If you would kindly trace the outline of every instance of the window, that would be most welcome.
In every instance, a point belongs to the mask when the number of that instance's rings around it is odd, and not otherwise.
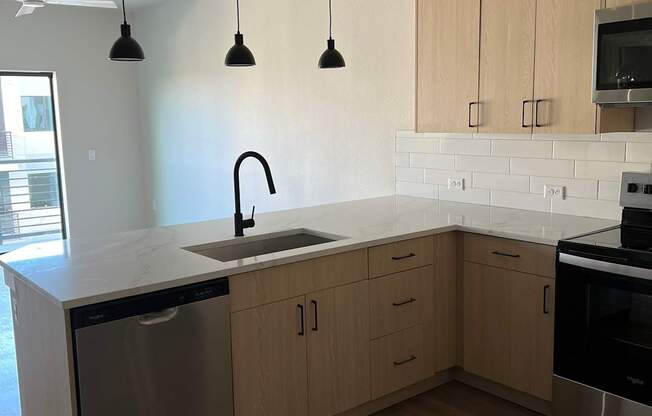
[[[55,172],[51,172],[47,173],[38,173],[28,174],[28,181],[30,205],[32,209],[38,208],[55,207],[59,207],[59,202],[57,178]]]
[[[51,102],[51,97],[47,96],[21,96],[22,113],[23,121],[23,128],[25,132],[48,132],[53,130],[53,122]]]

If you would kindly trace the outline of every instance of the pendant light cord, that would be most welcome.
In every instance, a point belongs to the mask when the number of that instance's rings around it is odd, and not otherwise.
[[[329,39],[332,39],[332,0],[329,0]]]
[[[236,0],[237,16],[237,32],[239,35],[240,31],[240,13],[239,4],[239,0]]]
[[[125,4],[125,0],[122,0],[123,10],[124,24],[127,24],[126,9]]]

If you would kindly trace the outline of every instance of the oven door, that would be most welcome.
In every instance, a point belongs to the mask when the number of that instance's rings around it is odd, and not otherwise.
[[[557,265],[554,370],[556,376],[604,391],[648,406],[652,405],[652,279],[652,270],[611,263],[560,253]]]
[[[593,102],[603,104],[633,105],[652,102],[652,3],[645,3],[611,9],[596,10],[594,40],[594,77]]]

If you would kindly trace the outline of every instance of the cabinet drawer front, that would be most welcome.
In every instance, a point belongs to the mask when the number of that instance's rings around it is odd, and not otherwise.
[[[466,233],[464,237],[464,259],[468,261],[528,273],[555,278],[555,247],[544,245]]]
[[[427,265],[432,264],[434,251],[432,237],[426,237],[422,238],[402,241],[375,247],[369,249],[369,262],[370,276],[372,278],[420,267]]]
[[[391,335],[372,341],[371,350],[372,400],[415,383],[428,377],[432,374],[432,362],[424,354],[424,332],[423,327],[419,325]]]
[[[371,336],[373,339],[417,325],[433,318],[433,282],[434,278],[432,265],[420,268],[390,275],[370,281]]]
[[[367,279],[368,273],[367,250],[363,249],[335,255],[327,256],[232,276],[229,280],[232,312],[248,309],[254,307],[305,294]]]

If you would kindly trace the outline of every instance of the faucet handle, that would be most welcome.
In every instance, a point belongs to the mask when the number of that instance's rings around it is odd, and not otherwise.
[[[251,219],[253,220],[254,219],[255,209],[255,207],[256,209],[255,204],[252,209]]]

